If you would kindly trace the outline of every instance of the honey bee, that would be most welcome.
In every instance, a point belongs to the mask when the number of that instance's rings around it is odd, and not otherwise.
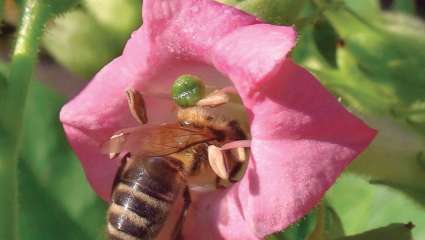
[[[181,233],[184,220],[191,202],[190,191],[209,191],[226,186],[240,179],[247,165],[248,153],[246,148],[241,148],[226,152],[220,150],[220,146],[231,141],[247,139],[247,135],[238,122],[234,120],[230,120],[220,114],[220,106],[226,104],[229,100],[225,93],[215,92],[202,99],[197,106],[177,109],[177,123],[153,124],[148,124],[145,106],[142,94],[134,90],[128,90],[127,94],[130,113],[141,125],[137,127],[121,130],[114,134],[102,147],[102,151],[109,154],[113,158],[123,154],[121,167],[116,177],[112,195],[112,202],[107,212],[107,235],[110,240],[139,240],[154,239],[160,232],[169,214],[171,208],[178,197],[183,196],[184,203],[170,239],[182,239]]]

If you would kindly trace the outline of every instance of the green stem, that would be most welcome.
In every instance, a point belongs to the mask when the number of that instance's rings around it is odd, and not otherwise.
[[[10,72],[7,89],[5,96],[5,104],[2,108],[1,116],[2,139],[0,139],[0,188],[2,193],[0,197],[0,239],[14,240],[18,239],[17,224],[18,207],[17,188],[17,165],[19,154],[19,148],[22,132],[22,124],[27,92],[37,55],[38,48],[44,26],[48,18],[49,13],[48,4],[42,0],[27,0],[25,4],[21,22],[14,51],[12,57],[12,62],[10,66]]]
[[[4,13],[4,0],[0,0],[0,23],[3,19]]]

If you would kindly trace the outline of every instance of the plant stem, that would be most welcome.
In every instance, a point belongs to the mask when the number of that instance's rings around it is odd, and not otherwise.
[[[0,0],[0,21],[4,20],[3,19],[4,11],[4,0]]]
[[[25,4],[20,26],[10,68],[7,90],[4,97],[5,101],[1,113],[1,120],[2,136],[0,140],[0,187],[1,191],[0,202],[0,239],[14,240],[18,239],[17,222],[18,218],[17,177],[17,165],[19,154],[19,148],[22,132],[23,115],[24,111],[27,92],[37,55],[38,48],[42,33],[50,11],[46,2],[42,0],[27,0]]]

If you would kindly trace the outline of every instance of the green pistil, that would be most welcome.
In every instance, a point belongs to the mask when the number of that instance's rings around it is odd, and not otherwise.
[[[172,89],[172,97],[176,104],[182,107],[187,107],[194,106],[198,101],[204,97],[205,93],[205,88],[204,84],[200,78],[196,76],[187,74],[186,75],[182,75],[177,78],[173,84]]]

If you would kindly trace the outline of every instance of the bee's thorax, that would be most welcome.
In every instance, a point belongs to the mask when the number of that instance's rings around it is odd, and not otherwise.
[[[246,134],[241,128],[236,120],[233,120],[222,114],[217,109],[205,107],[189,107],[191,108],[179,109],[177,116],[179,122],[183,125],[196,127],[201,128],[207,128],[213,132],[216,136],[218,141],[222,143],[229,141],[232,141],[246,139]]]

